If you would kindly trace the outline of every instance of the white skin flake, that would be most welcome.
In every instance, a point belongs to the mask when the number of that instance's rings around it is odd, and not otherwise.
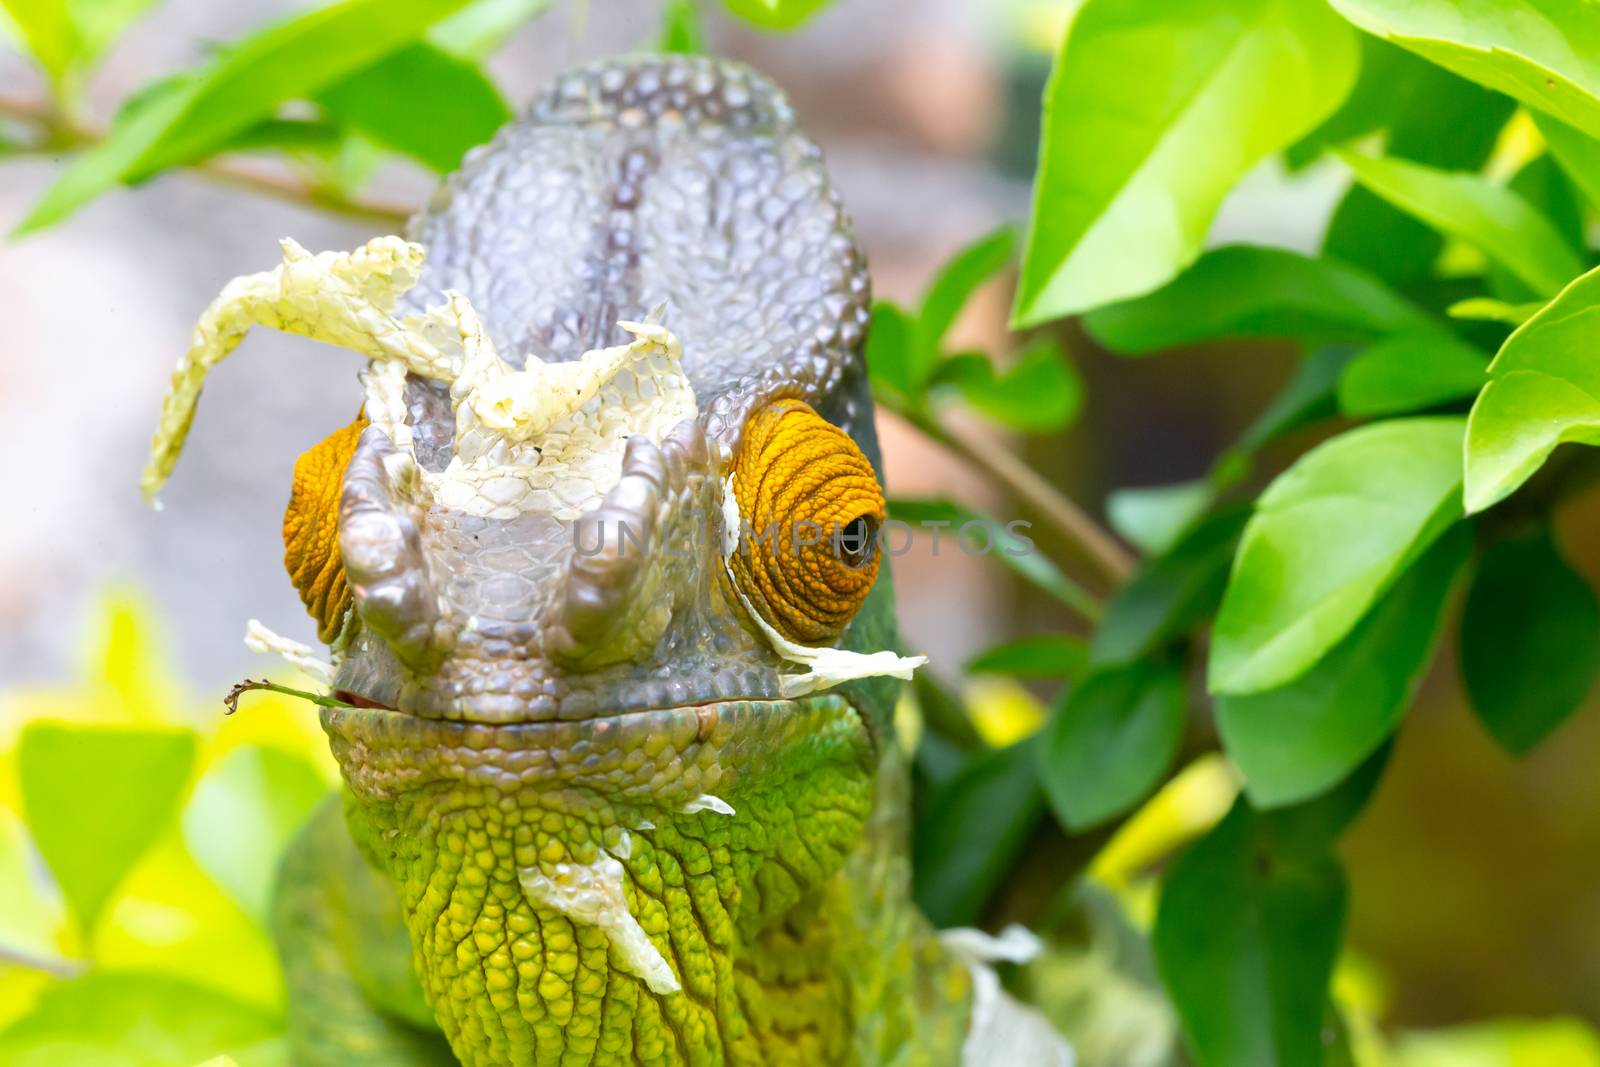
[[[306,645],[275,633],[257,620],[251,619],[247,624],[245,643],[247,648],[254,652],[276,655],[325,686],[331,684],[333,665],[317,655],[313,649]]]
[[[650,940],[629,909],[624,895],[622,863],[610,856],[604,856],[592,864],[584,865],[565,863],[555,865],[553,874],[549,875],[539,868],[519,868],[519,880],[530,901],[561,913],[574,922],[597,926],[605,933],[627,971],[642,980],[654,992],[662,995],[681,991],[679,981],[660,952]]]
[[[725,801],[718,797],[708,794],[703,794],[687,802],[681,811],[686,814],[692,814],[703,811],[710,811],[724,815],[736,815],[735,809]]]

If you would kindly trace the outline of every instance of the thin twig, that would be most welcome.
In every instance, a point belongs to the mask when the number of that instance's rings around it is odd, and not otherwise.
[[[283,201],[377,222],[399,228],[415,210],[405,205],[377,200],[353,199],[330,189],[318,187],[286,176],[227,160],[214,159],[193,164],[186,168],[215,182]],[[0,96],[0,117],[29,124],[39,136],[34,150],[45,151],[92,147],[105,141],[106,132],[67,120],[46,103]]]
[[[1135,559],[1118,541],[1075,503],[1008,449],[980,435],[958,437],[930,416],[907,415],[910,421],[932,439],[961,459],[998,481],[1033,508],[1084,554],[1112,583],[1120,585],[1132,575],[1136,565]]]
[[[226,714],[231,715],[238,711],[238,701],[245,692],[254,691],[269,691],[302,699],[319,706],[344,709],[352,708],[356,706],[332,696],[321,695],[295,689],[264,679],[258,681],[246,679],[232,687],[222,700],[227,709]]]
[[[350,217],[371,220],[395,227],[403,226],[414,212],[403,205],[373,200],[356,200],[333,191],[309,185],[291,178],[220,160],[213,160],[194,165],[189,168],[211,180],[287,202],[326,210]]]

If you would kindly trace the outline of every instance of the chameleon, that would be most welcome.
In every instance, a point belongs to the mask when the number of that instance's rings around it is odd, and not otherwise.
[[[566,72],[446,181],[407,229],[349,252],[311,252],[286,239],[278,267],[232,281],[201,317],[165,400],[143,488],[152,499],[175,467],[208,372],[258,324],[327,342],[365,356],[358,415],[298,459],[284,521],[285,563],[327,654],[250,622],[248,644],[283,655],[322,685],[320,716],[343,782],[287,851],[278,878],[271,923],[286,977],[293,1061],[301,1065],[1070,1064],[1072,1051],[1039,1014],[1006,995],[986,961],[1028,951],[1025,934],[936,933],[911,901],[905,680],[923,660],[900,654],[889,569],[876,539],[886,517],[863,345],[871,317],[866,261],[820,157],[775,85],[731,60],[646,54]]]

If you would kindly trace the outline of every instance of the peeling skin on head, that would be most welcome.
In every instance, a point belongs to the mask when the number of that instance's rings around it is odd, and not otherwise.
[[[567,521],[596,506],[621,477],[623,451],[634,434],[659,443],[675,425],[698,414],[694,391],[681,367],[682,348],[676,336],[657,320],[618,323],[633,341],[584,353],[570,362],[545,362],[532,357],[520,371],[501,358],[474,308],[463,294],[447,290],[445,303],[400,319],[393,314],[398,300],[416,284],[426,255],[422,245],[384,236],[351,253],[312,253],[285,238],[282,264],[270,271],[234,279],[204,313],[174,374],[141,487],[152,501],[178,460],[207,372],[238,346],[252,325],[264,325],[357,351],[373,361],[363,376],[368,419],[387,433],[395,447],[395,479],[415,486],[419,497],[468,514],[505,520],[533,510]],[[444,471],[424,472],[416,464],[404,393],[408,374],[449,384],[455,424],[454,456]]]
[[[518,871],[519,880],[530,901],[558,912],[575,922],[598,927],[605,933],[626,971],[644,981],[653,992],[664,995],[681,991],[680,983],[661,953],[651,941],[629,909],[624,893],[622,864],[615,858],[607,856],[587,865],[567,863],[556,864],[550,875],[538,868],[523,868]]]
[[[862,653],[836,648],[806,646],[790,640],[781,634],[763,618],[734,580],[733,586],[748,616],[762,632],[779,656],[793,663],[809,667],[808,673],[780,675],[780,696],[791,699],[817,692],[848,681],[871,677],[886,676],[909,680],[916,668],[928,662],[925,656],[906,657],[889,650],[872,653]],[[722,502],[724,562],[736,552],[742,531],[742,524],[731,476],[724,485]]]

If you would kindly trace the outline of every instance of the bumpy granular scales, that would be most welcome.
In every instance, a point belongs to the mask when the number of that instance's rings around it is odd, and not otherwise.
[[[773,627],[788,639],[809,645],[835,638],[858,610],[877,576],[880,560],[870,544],[870,536],[884,521],[884,500],[869,461],[848,435],[824,419],[802,400],[786,399],[765,406],[749,419],[735,461],[732,481],[745,536],[729,563],[746,596]]]
[[[285,566],[310,615],[317,621],[319,640],[330,644],[337,635],[352,601],[338,547],[339,504],[344,474],[368,420],[360,416],[301,455],[295,463],[290,500],[284,515],[282,529],[285,551]]]

